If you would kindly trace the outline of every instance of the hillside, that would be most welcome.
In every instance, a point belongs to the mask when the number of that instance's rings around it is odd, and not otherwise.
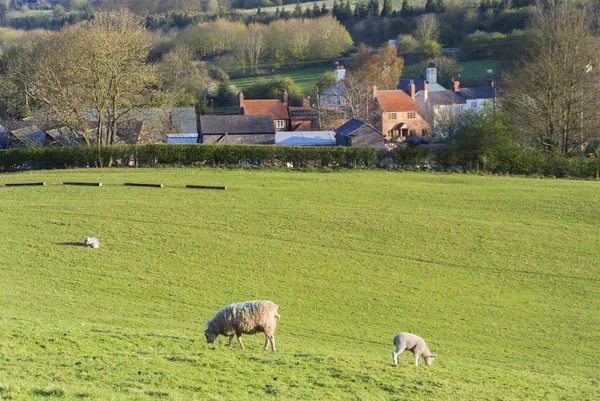
[[[179,188],[79,187],[60,186],[0,188],[2,231],[0,246],[0,339],[0,399],[5,400],[154,400],[310,399],[315,400],[524,400],[598,400],[600,293],[598,282],[600,267],[598,182],[373,171],[348,171],[335,173],[166,168],[160,169],[43,171],[0,176],[0,183],[44,180],[51,185],[69,181],[100,181],[104,183],[151,182],[174,186],[189,184],[227,185],[230,191],[202,191]],[[203,325],[221,306],[237,300],[270,299],[280,304],[276,354],[262,351],[263,336],[245,336],[246,350],[225,348],[223,338],[212,348],[204,342]],[[411,353],[402,353],[400,366],[391,366],[392,337],[401,330],[421,334],[437,357],[432,367],[413,367]],[[86,234],[99,237],[102,247],[94,251],[77,245]]]

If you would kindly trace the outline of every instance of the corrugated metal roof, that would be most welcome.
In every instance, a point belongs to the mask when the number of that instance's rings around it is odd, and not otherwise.
[[[182,144],[190,144],[197,143],[198,141],[198,134],[168,134],[167,137],[167,143]]]
[[[331,146],[335,145],[335,131],[282,131],[275,134],[275,143],[280,146]]]
[[[200,116],[200,129],[202,134],[275,134],[275,129],[273,119],[271,115],[239,115],[235,116],[223,115],[215,116]]]
[[[335,129],[334,132],[337,134],[345,137],[350,135],[357,130],[363,126],[367,124],[357,119],[351,119],[345,123],[341,126]]]

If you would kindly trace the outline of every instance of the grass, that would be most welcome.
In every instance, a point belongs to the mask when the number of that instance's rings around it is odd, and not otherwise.
[[[277,76],[291,77],[297,85],[305,92],[314,88],[316,84],[325,72],[334,70],[335,66],[333,64],[330,66],[309,67],[286,70],[272,74],[257,76],[232,79],[232,82],[237,88],[242,90],[254,84],[258,79],[265,78],[271,78]]]
[[[495,75],[498,73],[498,59],[484,59],[475,61],[462,62],[459,64],[463,67],[463,71],[461,74],[462,77],[469,78],[478,78],[487,77],[490,75],[486,72],[490,69],[492,69]]]
[[[163,188],[47,186],[0,188],[2,231],[0,246],[0,399],[5,400],[296,400],[599,400],[600,251],[599,182],[373,171],[350,171],[334,173],[167,168],[161,169],[40,171],[0,176],[0,183],[31,181],[100,181],[106,184],[146,182],[181,186],[188,183],[229,186],[226,192]],[[246,350],[225,348],[223,338],[214,348],[205,344],[202,324],[219,308],[232,301],[269,298],[280,305],[276,353],[262,352],[263,336],[245,336]],[[410,365],[411,355],[402,354],[400,367],[391,366],[392,337],[401,330],[421,334],[437,357],[431,368]],[[94,250],[75,245],[85,234],[99,237],[102,248]]]

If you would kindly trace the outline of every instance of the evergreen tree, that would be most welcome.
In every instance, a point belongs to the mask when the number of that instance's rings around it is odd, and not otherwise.
[[[445,12],[445,5],[443,4],[443,0],[436,0],[435,12],[437,13],[441,13]]]
[[[381,17],[389,17],[391,16],[393,12],[392,7],[391,0],[384,0],[383,5],[383,7],[381,11]],[[403,4],[404,6],[404,1]],[[403,0],[405,1],[407,0]]]
[[[279,7],[277,7],[275,13],[275,19],[279,19],[280,15],[280,11]]]
[[[353,16],[356,20],[360,19],[360,14],[361,16],[360,9],[360,4],[358,3],[356,3],[354,9]]]
[[[293,16],[296,18],[301,18],[303,13],[302,10],[302,8],[300,4],[299,0],[298,0],[296,4],[293,12]]]
[[[334,2],[332,8],[332,15],[337,18],[339,19],[340,11],[340,7],[338,1],[339,0],[334,0]],[[323,4],[325,4],[324,2]]]
[[[323,15],[328,15],[329,13],[329,11],[325,2],[323,2],[321,7],[320,14]]]
[[[319,6],[315,3],[317,2],[313,2],[312,10],[311,15],[314,18],[316,18],[320,16],[321,15]]]
[[[303,14],[304,18],[311,18],[312,12],[311,13],[311,9],[308,5],[305,10]]]
[[[435,0],[426,0],[425,9],[425,13],[433,13],[436,11],[436,7],[434,1]]]
[[[408,17],[410,14],[410,7],[408,4],[408,0],[403,0],[401,8],[400,15],[403,17]]]
[[[259,16],[263,15],[262,14],[262,12],[260,4],[258,6],[256,15]]]
[[[344,8],[345,13],[344,18],[345,19],[349,19],[352,17],[353,13],[352,7],[350,1],[351,0],[346,0],[346,2]]]

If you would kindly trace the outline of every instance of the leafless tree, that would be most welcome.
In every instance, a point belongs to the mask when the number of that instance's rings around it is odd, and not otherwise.
[[[599,61],[600,49],[598,38],[593,36],[590,29],[592,19],[584,6],[572,0],[538,0],[536,11],[527,32],[528,45],[520,62],[512,73],[505,78],[504,98],[502,102],[514,120],[517,137],[525,144],[541,148],[564,155],[572,155],[581,152],[591,140],[598,137],[598,128],[600,120],[600,65]]]

